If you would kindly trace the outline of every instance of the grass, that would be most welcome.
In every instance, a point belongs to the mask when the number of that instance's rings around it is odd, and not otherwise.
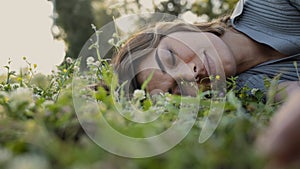
[[[17,73],[10,70],[10,61],[6,67],[6,75],[0,76],[0,168],[17,169],[67,169],[122,168],[134,169],[147,168],[181,169],[186,168],[205,169],[239,169],[243,168],[262,169],[266,161],[256,151],[255,140],[261,130],[265,128],[278,105],[263,101],[263,95],[260,91],[254,90],[249,94],[250,89],[246,87],[241,90],[234,90],[235,84],[235,78],[227,79],[228,87],[227,98],[225,104],[224,111],[221,121],[213,135],[205,142],[201,144],[197,141],[204,122],[208,114],[211,101],[209,97],[201,97],[198,104],[199,110],[196,116],[185,120],[196,121],[190,132],[180,143],[170,150],[154,157],[137,159],[126,158],[111,154],[94,143],[84,130],[77,117],[73,101],[72,82],[75,77],[81,77],[89,82],[94,82],[100,79],[109,85],[111,91],[107,92],[103,87],[99,87],[97,91],[87,87],[80,88],[75,92],[80,93],[77,97],[92,101],[98,106],[94,113],[81,115],[85,121],[96,121],[100,118],[105,118],[111,126],[125,135],[140,138],[154,136],[168,129],[177,118],[180,105],[181,97],[163,93],[153,100],[146,94],[139,90],[133,99],[127,99],[122,92],[122,86],[118,85],[115,78],[112,74],[112,69],[105,59],[98,63],[90,59],[90,70],[83,75],[78,73],[78,65],[69,58],[59,67],[57,72],[47,76],[34,73],[37,66],[24,59],[28,64],[28,68]],[[153,114],[159,115],[155,121],[145,124],[131,122],[136,116],[138,110],[147,111],[151,116],[143,115],[144,120],[153,120]],[[114,143],[122,144],[122,140],[110,140]],[[117,108],[124,110],[121,117]],[[191,98],[185,98],[189,101],[196,101]],[[90,110],[87,104],[85,109]],[[200,91],[199,96],[204,94]],[[119,104],[116,107],[116,100]]]

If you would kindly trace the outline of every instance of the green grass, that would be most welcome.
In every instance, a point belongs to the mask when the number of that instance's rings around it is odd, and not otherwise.
[[[89,138],[82,128],[76,115],[73,101],[72,86],[73,77],[81,77],[92,81],[103,80],[113,91],[121,89],[112,75],[112,70],[105,60],[83,75],[77,73],[78,68],[75,63],[67,62],[58,67],[58,71],[48,76],[35,73],[36,65],[32,65],[24,58],[28,64],[28,68],[18,73],[9,71],[9,63],[6,68],[7,73],[0,77],[0,168],[17,169],[81,169],[106,168],[139,169],[157,168],[170,169],[239,169],[243,168],[262,169],[266,161],[256,152],[255,140],[261,130],[265,128],[278,105],[271,102],[263,103],[262,98],[262,93],[254,90],[255,94],[250,96],[247,88],[238,91],[234,90],[234,79],[228,80],[229,87],[223,115],[221,121],[213,135],[204,143],[200,144],[198,140],[201,129],[210,107],[210,97],[201,97],[199,110],[196,121],[188,135],[177,145],[169,151],[154,157],[138,159],[126,158],[111,154],[100,147]],[[119,107],[128,111],[123,113],[126,118],[119,115],[114,100],[116,92],[107,92],[101,87],[96,91],[87,87],[75,92],[84,92],[79,96],[95,101],[99,108],[95,113],[84,116],[85,120],[94,120],[98,118],[104,118],[118,131],[129,136],[142,138],[159,134],[171,126],[178,114],[180,97],[167,94],[159,96],[154,102],[147,95],[142,98],[137,97],[130,100],[126,99],[121,92],[118,93]],[[134,105],[140,109],[161,113],[157,120],[144,125],[130,121],[134,116],[134,110],[130,105]],[[119,140],[112,140],[113,143]]]

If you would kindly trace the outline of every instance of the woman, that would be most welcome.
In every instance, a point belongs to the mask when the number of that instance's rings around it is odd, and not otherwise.
[[[191,25],[181,22],[172,22],[158,23],[153,27],[136,34],[130,39],[127,42],[114,59],[114,64],[121,82],[131,80],[130,87],[131,91],[140,87],[145,80],[153,73],[153,77],[147,86],[147,90],[151,93],[164,92],[169,92],[175,94],[190,94],[189,87],[184,88],[180,85],[180,81],[192,81],[198,84],[207,84],[209,81],[208,75],[215,75],[216,70],[223,69],[226,76],[232,76],[239,75],[238,86],[241,87],[247,85],[252,88],[258,88],[264,91],[265,90],[263,81],[265,77],[273,78],[280,73],[280,87],[287,87],[287,92],[292,92],[296,88],[298,78],[293,61],[298,61],[298,56],[300,45],[300,22],[299,1],[293,1],[283,0],[271,2],[270,1],[248,0],[250,1],[240,1],[231,17],[224,17],[214,22]],[[282,93],[277,95],[279,100],[283,95]],[[282,12],[282,8],[288,10],[286,13]]]
[[[296,0],[270,0],[266,1],[256,0],[240,0],[230,18],[224,17],[213,22],[191,25],[180,22],[175,22],[159,23],[153,27],[138,33],[131,38],[127,42],[116,56],[113,62],[120,79],[120,82],[129,81],[129,92],[140,87],[146,81],[151,77],[151,79],[146,88],[150,93],[164,92],[168,92],[176,94],[187,92],[189,95],[189,89],[179,86],[181,81],[195,81],[198,85],[209,83],[209,75],[216,75],[216,70],[223,69],[226,76],[233,76],[238,75],[237,85],[241,87],[246,85],[251,88],[258,88],[265,92],[264,82],[264,78],[273,78],[280,74],[278,92],[275,99],[279,100],[298,92],[286,104],[292,106],[288,108],[283,106],[273,121],[268,133],[263,140],[268,140],[259,144],[265,147],[270,142],[274,143],[271,148],[266,150],[272,160],[272,164],[279,164],[281,159],[285,165],[288,160],[283,160],[283,156],[287,154],[293,154],[293,148],[289,147],[285,152],[278,151],[272,157],[272,147],[278,147],[277,141],[282,141],[281,144],[288,143],[292,140],[300,140],[300,135],[296,135],[297,139],[276,137],[290,129],[289,125],[282,126],[279,120],[286,112],[296,112],[294,113],[289,113],[291,117],[298,120],[291,120],[284,124],[290,124],[295,128],[300,117],[299,105],[296,98],[300,98],[298,69],[300,54],[300,1]],[[278,126],[283,130],[277,130]],[[300,147],[299,144],[295,147]]]

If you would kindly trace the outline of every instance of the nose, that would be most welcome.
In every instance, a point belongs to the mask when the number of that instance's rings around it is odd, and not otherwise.
[[[201,76],[200,71],[200,66],[193,62],[190,62],[188,63],[175,73],[175,77],[172,77],[178,80],[183,80],[192,82],[196,82],[200,80]]]
[[[197,83],[198,82],[203,78],[207,77],[208,75],[207,71],[203,62],[199,59],[195,57],[194,59],[187,63],[190,70],[191,73],[192,71],[193,77],[193,81],[194,79]]]
[[[188,62],[188,66],[192,73],[193,79],[192,80],[196,81],[196,82],[200,80],[200,73],[199,75],[200,71],[199,66],[194,63],[195,62],[190,62],[189,64]]]
[[[175,79],[178,80],[179,80],[180,84],[179,83],[176,89],[178,89],[173,92],[175,92],[182,95],[189,96],[197,96],[198,90],[194,87],[198,86],[196,85],[196,83],[200,82],[201,77],[200,76],[200,71],[199,67],[196,63],[192,62],[189,62],[179,71]],[[191,83],[180,83],[184,81],[187,82],[193,82]],[[193,86],[195,85],[197,86]]]

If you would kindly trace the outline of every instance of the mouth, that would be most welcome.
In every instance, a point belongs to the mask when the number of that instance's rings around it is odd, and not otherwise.
[[[202,60],[202,66],[203,68],[199,73],[197,77],[202,77],[200,78],[195,78],[197,79],[196,82],[199,86],[200,85],[209,84],[210,82],[210,80],[209,75],[210,77],[213,73],[214,63],[209,56],[206,51],[203,51],[202,53],[202,57],[201,62]]]
[[[213,62],[209,57],[206,52],[207,51],[203,51],[203,56],[204,56],[203,60],[203,64],[204,70],[201,74],[201,76],[199,73],[199,77],[200,76],[204,77],[202,78],[197,79],[197,82],[198,86],[203,86],[201,87],[209,88],[210,84],[210,81],[209,76],[212,75],[212,68]]]

